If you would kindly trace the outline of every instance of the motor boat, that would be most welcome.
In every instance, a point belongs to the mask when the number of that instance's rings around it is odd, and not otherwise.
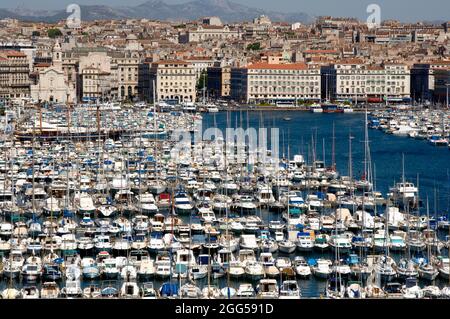
[[[303,256],[296,256],[293,262],[293,266],[296,272],[296,273],[300,278],[305,279],[309,278],[312,272],[310,267]]]
[[[263,267],[262,263],[255,260],[251,261],[248,261],[244,269],[245,271],[245,275],[250,279],[253,281],[257,281],[264,277],[265,275],[264,267]]]
[[[314,246],[314,241],[309,232],[299,232],[297,235],[297,239],[296,244],[297,250],[304,252],[310,252],[313,250]]]
[[[270,278],[276,278],[278,277],[280,273],[279,269],[275,266],[275,260],[271,252],[264,252],[260,254],[260,260],[263,265],[266,276]]]
[[[264,299],[278,299],[279,297],[279,289],[277,281],[274,279],[261,279],[256,289],[257,293],[257,298]]]
[[[330,260],[326,259],[317,259],[315,265],[312,266],[312,271],[315,277],[322,279],[327,279],[328,277],[332,272],[332,263]]]
[[[179,291],[181,299],[197,299],[202,298],[203,294],[200,288],[195,284],[191,282],[189,282],[180,287],[180,291]]]
[[[140,290],[136,282],[132,281],[124,281],[121,287],[119,294],[120,298],[129,299],[135,299],[140,298]]]
[[[60,297],[60,289],[57,284],[56,282],[44,282],[42,285],[42,287],[40,293],[41,299],[56,299]]]
[[[348,298],[353,299],[362,299],[366,298],[366,293],[365,291],[359,282],[349,282],[347,287],[346,290],[346,294]]]
[[[61,289],[61,295],[67,298],[78,298],[82,297],[83,293],[82,289],[81,288],[80,280],[69,280],[67,281],[66,281],[65,285],[66,286]]]
[[[295,243],[287,239],[279,242],[278,243],[279,251],[286,254],[290,254],[294,252],[295,251],[297,246],[296,245]]]
[[[252,284],[246,283],[241,283],[238,288],[236,293],[236,297],[238,298],[242,298],[247,299],[254,298],[256,295],[255,289],[253,288]]]
[[[279,289],[279,299],[300,299],[301,297],[301,291],[297,281],[293,280],[286,280],[284,281],[283,281]]]

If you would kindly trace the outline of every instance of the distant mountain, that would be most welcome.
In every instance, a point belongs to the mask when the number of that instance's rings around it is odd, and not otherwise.
[[[274,21],[300,22],[307,23],[313,19],[305,13],[287,13],[275,12],[246,6],[227,0],[194,0],[186,3],[178,4],[168,4],[161,0],[150,0],[140,5],[132,7],[127,6],[117,7],[113,7],[102,5],[93,5],[81,6],[81,19],[87,21],[109,19],[140,18],[177,21],[182,20],[195,20],[207,16],[217,16],[221,18],[223,22],[235,22],[248,21],[262,14],[269,16]],[[49,11],[37,11],[21,7],[16,9],[0,9],[0,19],[5,18],[13,18],[25,21],[40,21],[53,23],[67,18],[69,14],[65,10]]]
[[[35,14],[18,14],[19,10],[15,12],[12,10],[4,9],[0,9],[0,19],[5,18],[13,18],[18,19],[23,21],[56,23],[56,22],[67,19],[70,14],[65,11],[67,10],[60,10],[51,12],[47,15],[39,15],[40,11],[36,11]],[[93,5],[87,6],[80,6],[81,12],[81,16],[82,20],[91,21],[96,20],[111,19],[116,19],[129,18],[133,17],[126,14],[126,13],[119,9],[107,6]],[[27,13],[33,13],[30,11],[20,10],[20,12]]]
[[[6,9],[0,9],[0,19],[9,18],[16,19],[20,18],[20,16]]]
[[[305,13],[283,13],[248,7],[228,0],[194,0],[186,3],[178,4],[167,4],[160,0],[150,0],[134,8],[135,12],[135,16],[152,19],[171,20],[195,20],[202,17],[209,16],[218,16],[225,22],[233,22],[248,21],[260,15],[265,14],[275,21],[304,22],[308,22],[312,19]]]

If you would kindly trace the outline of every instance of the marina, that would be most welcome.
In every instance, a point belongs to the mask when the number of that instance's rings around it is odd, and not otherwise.
[[[370,119],[369,124],[371,128],[381,130],[387,134],[392,134],[396,136],[405,137],[424,141],[434,146],[442,147],[446,147],[450,150],[449,140],[450,122],[450,112],[448,109],[438,110],[433,110],[427,109],[416,112],[406,109],[398,109],[396,110],[373,112],[373,118]]]
[[[450,170],[448,149],[371,129],[376,118],[383,124],[398,114],[356,112],[241,111],[196,113],[153,106],[109,108],[61,105],[9,111],[2,121],[4,125],[0,163],[0,208],[1,298],[279,298],[450,298],[449,255]],[[229,128],[277,128],[279,132],[279,158],[272,156],[274,137],[268,136],[268,149],[236,143],[230,152],[227,139],[205,139],[206,131],[211,128],[224,132]],[[426,111],[402,114],[418,123],[425,117],[434,125],[433,134],[448,132],[448,116]],[[177,129],[189,135],[188,147],[177,149]]]

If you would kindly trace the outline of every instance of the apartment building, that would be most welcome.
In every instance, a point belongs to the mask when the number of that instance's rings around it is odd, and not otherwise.
[[[113,57],[111,58],[112,72],[115,73],[114,77],[117,81],[117,85],[115,86],[117,90],[116,94],[119,100],[123,100],[130,99],[138,95],[138,88],[140,56],[137,52],[129,51],[120,52],[109,54]]]
[[[18,51],[10,50],[2,50],[0,53],[0,98],[5,98],[10,99],[28,97],[30,96],[29,63],[26,54]]]
[[[360,101],[371,99],[380,99],[380,101],[386,98],[392,101],[396,101],[410,98],[410,71],[407,65],[394,63],[387,63],[379,65],[365,64],[362,60],[356,59],[349,59],[335,64],[336,72],[336,95],[337,99],[355,100]]]
[[[95,100],[103,100],[111,95],[111,86],[112,82],[111,77],[111,73],[103,71],[99,68],[93,67],[88,67],[83,69],[81,74],[82,80],[82,93],[84,101]]]
[[[434,81],[434,101],[442,104],[446,104],[448,100],[448,96],[450,96],[449,89],[450,91],[450,61],[433,61],[430,65],[433,71]]]
[[[150,92],[153,92],[153,83],[155,83],[155,92],[157,101],[168,100],[176,100],[179,102],[195,102],[196,98],[196,77],[194,65],[186,61],[176,60],[162,60],[151,64],[149,73],[150,77]]]
[[[280,64],[271,64],[263,62],[259,62],[249,65],[241,71],[232,70],[231,78],[231,83],[232,96],[240,100],[244,100],[248,103],[288,101],[305,100],[320,100],[321,94],[321,73],[319,67],[302,63]],[[243,80],[246,85],[241,85]]]

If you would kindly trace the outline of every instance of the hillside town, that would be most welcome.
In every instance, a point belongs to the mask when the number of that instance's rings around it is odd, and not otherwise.
[[[28,99],[35,102],[62,103],[76,103],[94,101],[175,101],[179,103],[195,103],[199,101],[222,100],[246,104],[307,103],[325,101],[335,101],[355,103],[416,103],[445,105],[450,79],[450,22],[435,25],[422,23],[407,24],[396,21],[383,21],[379,27],[371,28],[364,22],[349,18],[318,17],[313,24],[273,22],[266,16],[260,16],[251,21],[226,25],[216,16],[182,23],[137,19],[102,21],[83,21],[79,28],[69,28],[64,20],[56,24],[37,22],[25,22],[7,18],[0,21],[0,99],[7,101],[21,101]]]

